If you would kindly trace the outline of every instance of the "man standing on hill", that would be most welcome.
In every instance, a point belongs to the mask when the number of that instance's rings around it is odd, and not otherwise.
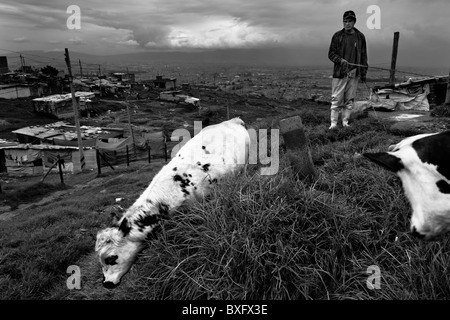
[[[353,64],[367,66],[367,57],[366,42],[364,34],[354,27],[356,20],[356,14],[352,11],[346,11],[343,16],[343,22],[344,28],[333,35],[329,49],[328,57],[334,64],[332,84],[331,115],[331,125],[329,129],[337,128],[339,114],[342,108],[342,123],[344,127],[347,127],[356,94],[358,83],[358,76],[364,83],[366,80],[367,67],[354,66]]]

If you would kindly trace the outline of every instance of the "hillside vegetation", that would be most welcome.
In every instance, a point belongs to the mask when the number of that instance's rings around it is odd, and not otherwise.
[[[315,182],[298,181],[282,151],[279,172],[273,176],[260,176],[258,165],[249,166],[245,172],[235,177],[230,177],[217,186],[207,201],[179,209],[164,223],[162,232],[140,256],[132,270],[123,278],[121,286],[113,290],[103,289],[101,269],[94,251],[95,235],[98,230],[109,225],[111,219],[108,210],[118,198],[126,198],[119,204],[127,208],[146,187],[158,169],[156,165],[142,164],[107,172],[79,188],[68,188],[68,195],[53,203],[35,207],[0,225],[0,299],[445,299],[450,296],[449,273],[450,256],[447,237],[440,242],[423,243],[409,235],[410,206],[403,193],[400,181],[395,175],[379,168],[361,156],[363,152],[383,150],[404,137],[391,135],[382,121],[365,117],[351,123],[351,127],[329,132],[329,107],[317,105],[316,108],[300,108],[290,115],[301,115],[308,136],[312,158],[319,174]],[[82,278],[80,290],[67,290],[67,268],[70,264],[80,266]],[[367,284],[369,266],[377,266],[381,272],[380,289],[370,289]],[[279,118],[271,118],[253,124],[260,128],[277,128]]]

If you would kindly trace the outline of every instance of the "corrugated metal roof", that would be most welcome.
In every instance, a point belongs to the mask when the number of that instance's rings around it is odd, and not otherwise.
[[[2,139],[0,139],[0,148],[4,147],[8,147],[15,146],[19,144],[18,142],[13,142]]]
[[[43,126],[33,126],[21,128],[16,130],[12,131],[12,133],[35,137],[40,139],[59,138],[69,140],[77,139],[76,127],[68,124],[62,121],[61,121]],[[116,136],[122,134],[124,130],[121,128],[107,128],[84,126],[80,126],[81,137],[91,139],[96,137],[111,136]]]
[[[31,144],[22,144],[8,145],[4,145],[0,144],[0,149],[19,149],[24,150],[28,149],[37,150],[63,150],[67,149],[76,150],[78,149],[78,147],[68,146],[48,145],[44,144],[37,145]],[[87,148],[82,148],[85,149]]]
[[[57,102],[64,101],[73,99],[72,98],[71,92],[67,94],[61,94],[51,95],[46,97],[38,98],[33,99],[33,101],[39,101],[50,102],[48,101]],[[92,92],[86,92],[78,91],[76,92],[75,93],[75,97],[79,97],[94,98],[96,93]]]
[[[52,129],[48,129],[43,127],[37,126],[31,126],[33,127],[28,127],[22,128],[12,131],[12,133],[19,134],[21,134],[36,137],[40,135],[44,134],[50,131],[55,131]]]

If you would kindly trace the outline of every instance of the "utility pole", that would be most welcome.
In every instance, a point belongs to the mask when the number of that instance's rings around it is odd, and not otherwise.
[[[449,76],[447,80],[447,89],[446,93],[445,104],[443,104],[447,107],[450,107],[450,70],[449,72]]]
[[[79,58],[79,63],[80,73],[80,77],[83,78],[82,66],[81,61]]]
[[[80,158],[80,166],[82,172],[85,166],[85,161],[83,148],[80,128],[79,115],[77,103],[73,87],[73,79],[70,60],[69,53],[67,48],[65,48],[65,59],[68,70],[69,76],[69,81],[72,98],[72,102],[74,113],[74,118],[77,134],[78,145]]]
[[[100,97],[102,97],[102,88],[101,81],[102,79],[100,78],[101,72],[100,66],[101,66],[99,63],[98,68],[98,75],[99,81],[100,93]]]
[[[389,84],[393,85],[395,84],[395,73],[397,56],[398,48],[399,36],[399,32],[395,32],[394,35],[393,46],[391,63],[390,76]]]
[[[131,117],[129,105],[128,98],[128,94],[129,93],[125,92],[125,103],[127,111],[129,128],[130,128],[130,133],[132,137],[133,143],[133,148],[136,159],[137,159],[136,146],[135,142],[135,138],[131,122]]]

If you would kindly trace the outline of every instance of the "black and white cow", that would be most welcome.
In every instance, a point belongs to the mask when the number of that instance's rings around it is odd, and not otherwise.
[[[250,137],[242,120],[235,118],[216,125],[210,125],[202,130],[185,144],[177,153],[172,160],[157,173],[147,188],[134,203],[123,215],[115,226],[107,228],[98,232],[95,250],[98,254],[103,271],[104,277],[103,285],[111,289],[119,284],[123,275],[129,271],[138,254],[144,247],[145,240],[152,237],[157,229],[162,216],[168,215],[169,211],[178,207],[188,200],[201,200],[208,194],[211,184],[218,182],[224,175],[235,171],[247,163],[249,151]]]
[[[411,204],[412,210],[411,224],[410,228],[413,235],[425,240],[432,240],[450,230],[450,131],[440,133],[422,134],[406,138],[397,144],[389,147],[388,152],[372,153],[365,153],[364,156],[387,169],[394,172],[400,177],[406,196]]]

